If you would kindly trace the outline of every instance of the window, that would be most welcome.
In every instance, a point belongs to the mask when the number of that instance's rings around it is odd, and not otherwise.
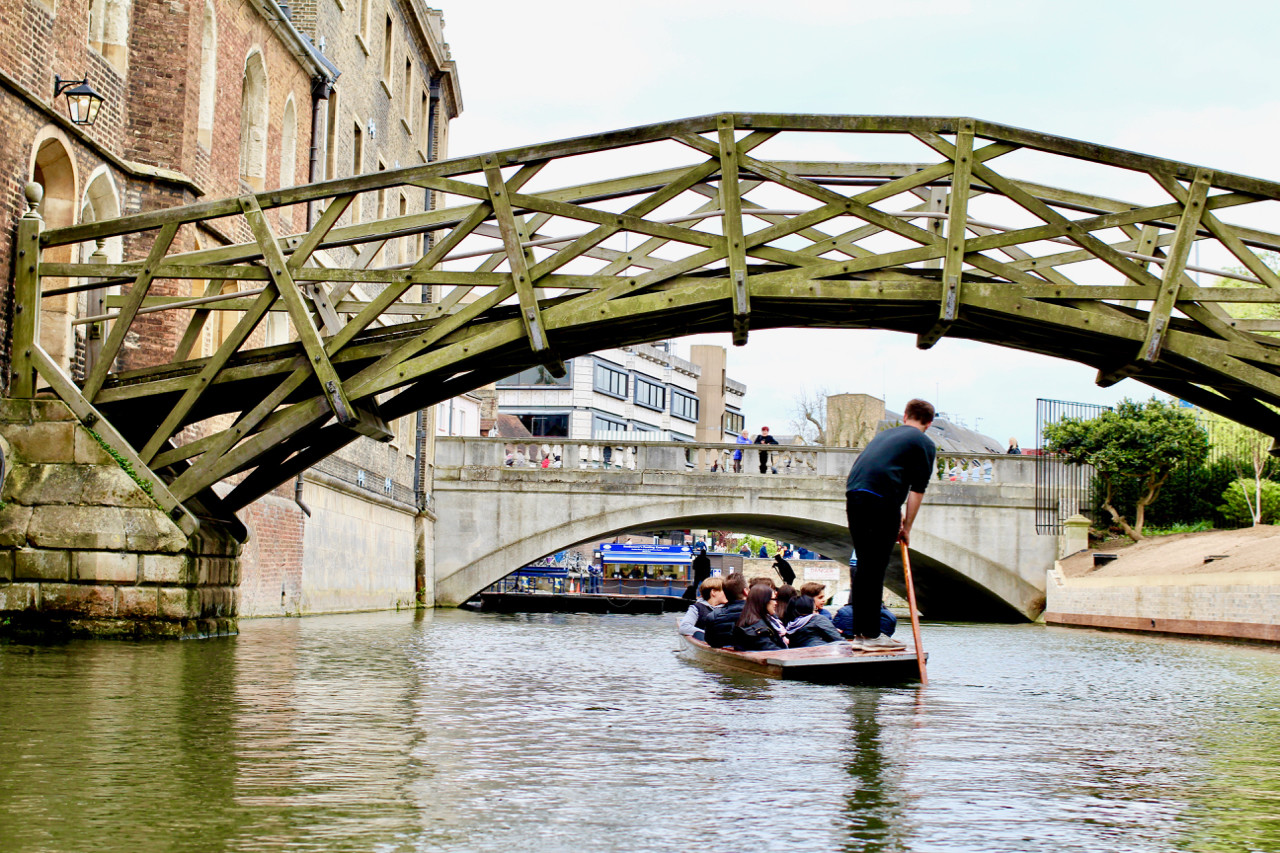
[[[637,375],[635,379],[635,402],[641,406],[658,411],[664,411],[666,407],[666,386],[648,380]]]
[[[608,417],[597,414],[593,414],[592,425],[592,437],[596,438],[609,437],[610,434],[627,431],[627,421]]]
[[[411,59],[406,55],[404,66],[404,75],[402,83],[402,95],[405,126],[408,132],[412,133],[412,112],[413,108],[412,91],[412,81],[413,75]]]
[[[515,415],[529,432],[535,437],[568,437],[569,423],[569,415],[565,413],[539,413],[537,414],[521,414]]]
[[[390,95],[390,87],[392,75],[393,25],[390,15],[386,17],[385,30],[382,75],[384,84]]]
[[[546,367],[541,364],[495,382],[499,386],[556,386],[567,387],[571,385],[572,373],[570,369],[563,378],[555,378]]]
[[[673,416],[684,420],[696,423],[698,419],[698,398],[675,389],[672,389],[672,401],[671,412]]]
[[[201,58],[200,93],[197,142],[207,150],[212,150],[212,132],[214,117],[217,84],[216,75],[217,37],[216,16],[212,0],[206,0],[203,21]]]
[[[624,371],[601,362],[596,362],[595,366],[594,381],[595,390],[624,400],[628,393],[628,374]]]
[[[397,248],[395,252],[397,263],[404,263],[409,261],[412,257],[413,237],[405,237],[399,239]],[[399,212],[400,217],[404,217],[407,215],[408,201],[407,195],[400,193]]]
[[[353,138],[351,172],[351,176],[357,176],[363,173],[364,135],[360,122],[356,121],[353,125]],[[362,222],[362,194],[357,194],[351,205],[352,222]]]
[[[257,192],[265,189],[267,146],[267,116],[268,98],[266,69],[262,54],[256,50],[247,57],[242,83],[242,93],[240,147],[240,178]]]
[[[655,426],[633,421],[631,424],[631,430],[638,433],[643,433],[650,434],[641,440],[657,440],[648,436],[656,436],[660,437],[662,430]]]
[[[724,414],[723,421],[723,429],[726,433],[739,434],[745,429],[745,418],[741,413],[727,410]]]

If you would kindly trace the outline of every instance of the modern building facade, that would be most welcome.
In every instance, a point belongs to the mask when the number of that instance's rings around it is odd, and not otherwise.
[[[742,427],[741,404],[747,386],[728,379],[724,373],[724,349],[719,347],[694,347],[694,357],[704,359],[704,364],[674,356],[669,341],[601,351],[569,360],[565,377],[555,378],[543,367],[532,368],[496,382],[499,414],[518,420],[531,436],[553,438],[697,441],[730,441]]]

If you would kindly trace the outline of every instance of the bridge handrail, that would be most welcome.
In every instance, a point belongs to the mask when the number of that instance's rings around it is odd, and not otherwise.
[[[734,451],[743,451],[739,473],[759,476],[759,451],[764,450],[769,454],[768,476],[845,478],[861,448],[811,445],[767,445],[639,439],[500,438],[486,437],[438,437],[436,470],[468,468],[507,468],[523,471],[591,470],[601,472],[654,471],[681,474],[714,475],[739,472],[733,461]],[[976,483],[1030,484],[1033,476],[1033,457],[1001,454],[938,450],[935,480]]]

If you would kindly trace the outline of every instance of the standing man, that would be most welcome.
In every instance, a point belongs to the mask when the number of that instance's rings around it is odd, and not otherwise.
[[[764,449],[763,445],[777,445],[778,443],[770,434],[770,428],[767,426],[763,426],[760,433],[754,441],[754,444],[762,446],[759,452],[759,472],[763,474],[767,473],[769,460],[769,451]]]
[[[906,404],[903,417],[904,425],[878,433],[858,457],[848,476],[846,487],[847,518],[857,563],[851,577],[854,632],[853,644],[867,650],[891,650],[905,648],[904,644],[881,633],[880,620],[885,572],[895,542],[908,547],[911,528],[918,512],[927,486],[935,471],[936,445],[924,434],[934,418],[934,407],[923,399],[913,399]]]

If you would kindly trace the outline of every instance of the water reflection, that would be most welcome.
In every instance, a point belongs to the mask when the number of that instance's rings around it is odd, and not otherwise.
[[[844,845],[844,850],[874,852],[901,849],[901,840],[906,834],[902,798],[894,766],[888,759],[882,744],[882,728],[879,720],[880,706],[891,695],[888,691],[866,690],[853,690],[847,710],[849,737],[844,764],[853,785],[846,798],[847,839]]]
[[[391,614],[248,622],[237,640],[158,644],[74,643],[53,647],[0,647],[0,851],[352,851],[769,850],[927,851],[1280,850],[1280,743],[1271,735],[1280,719],[1280,656],[1272,650],[1015,626],[928,625],[931,683],[928,688],[855,688],[775,682],[699,666],[676,654],[668,620],[660,617],[504,616],[444,612],[418,617]]]

